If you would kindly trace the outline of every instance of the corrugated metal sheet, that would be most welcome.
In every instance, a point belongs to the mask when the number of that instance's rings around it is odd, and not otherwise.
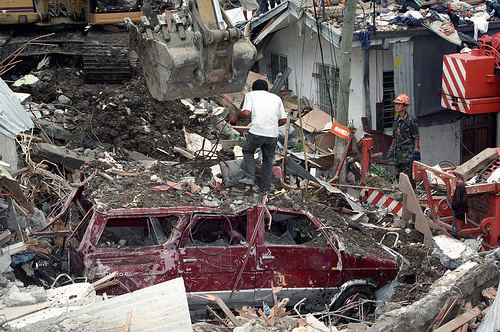
[[[414,110],[414,88],[413,84],[414,80],[413,63],[413,41],[407,41],[405,42],[398,42],[393,45],[394,82],[394,89],[396,96],[400,93],[406,93],[412,101],[408,109],[410,114],[415,115]]]
[[[15,138],[18,133],[33,128],[33,123],[29,116],[12,91],[2,79],[0,79],[0,133],[1,133],[8,137]]]

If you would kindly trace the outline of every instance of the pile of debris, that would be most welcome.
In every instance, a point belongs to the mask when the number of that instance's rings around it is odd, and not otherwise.
[[[359,3],[356,13],[355,30],[359,33],[374,31],[394,31],[412,29],[421,29],[426,28],[458,46],[463,42],[470,45],[474,45],[477,38],[478,31],[483,34],[488,31],[488,23],[498,21],[500,16],[500,10],[495,2],[485,1],[477,1],[472,3],[468,1],[447,1],[437,3],[433,1],[416,1],[412,0],[402,1],[391,1],[383,0],[379,2],[364,1]],[[321,19],[335,31],[341,29],[343,18],[343,12],[345,1],[327,1],[326,6],[316,3],[317,7],[314,11],[313,5],[306,7],[309,14],[314,15],[318,13],[322,15]],[[463,33],[458,33],[457,28],[462,28],[467,26],[474,26],[474,35],[469,36]],[[367,41],[360,37],[361,42]]]
[[[227,113],[236,110],[244,94],[219,95],[211,100],[185,100],[169,103],[155,102],[147,93],[141,77],[121,85],[84,85],[75,68],[47,68],[17,80],[14,87],[24,106],[17,110],[19,117],[30,115],[34,123],[34,129],[11,127],[19,142],[21,167],[4,162],[0,169],[0,287],[2,304],[8,309],[7,326],[13,329],[46,330],[50,325],[69,332],[96,320],[102,330],[141,330],[141,326],[156,326],[160,329],[207,331],[331,331],[416,329],[446,325],[475,327],[485,314],[484,322],[491,320],[479,302],[495,307],[493,287],[498,280],[497,251],[487,257],[479,253],[481,241],[452,240],[433,217],[423,212],[420,200],[407,177],[401,176],[399,185],[393,185],[371,172],[370,163],[374,156],[370,137],[360,129],[346,136],[350,143],[340,161],[348,165],[348,185],[337,185],[338,169],[333,169],[333,147],[336,137],[329,132],[333,122],[329,115],[313,108],[299,114],[298,100],[287,98],[285,103],[290,112],[289,125],[282,130],[275,173],[278,187],[271,195],[262,195],[257,188],[240,184],[242,155],[240,145],[248,128],[243,122],[233,127],[225,121]],[[238,307],[235,314],[216,296],[210,298],[218,307],[208,309],[210,314],[192,326],[185,314],[187,301],[182,282],[177,279],[108,299],[97,294],[106,287],[119,285],[121,276],[111,274],[91,284],[85,282],[68,285],[57,275],[69,272],[68,247],[85,235],[89,219],[98,212],[103,215],[111,211],[124,213],[135,208],[158,208],[188,206],[228,216],[262,205],[279,209],[306,210],[334,233],[341,249],[354,255],[397,260],[401,269],[397,279],[377,292],[377,299],[356,300],[346,306],[315,311],[303,308],[301,303],[292,303],[273,286],[272,302],[258,308]],[[159,307],[166,301],[172,306],[177,305],[170,299],[179,299],[183,317],[176,327],[169,306]],[[373,315],[359,314],[368,303],[378,307]],[[128,240],[119,237],[109,248],[124,246]],[[156,303],[149,296],[169,293]],[[183,291],[174,295],[170,286]]]

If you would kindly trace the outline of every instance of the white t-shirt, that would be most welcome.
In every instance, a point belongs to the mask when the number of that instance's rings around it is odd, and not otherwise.
[[[281,98],[275,94],[262,90],[250,91],[245,96],[244,103],[242,109],[251,111],[250,133],[261,136],[270,137],[278,137],[278,120],[287,118]]]

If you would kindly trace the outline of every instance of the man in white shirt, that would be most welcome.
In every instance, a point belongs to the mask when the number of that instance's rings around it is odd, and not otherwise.
[[[271,184],[272,172],[272,168],[278,135],[278,126],[286,125],[287,117],[281,98],[274,94],[268,92],[268,86],[266,81],[259,79],[252,84],[252,91],[246,94],[242,108],[238,116],[242,118],[251,116],[251,120],[249,132],[246,142],[243,148],[245,177],[239,182],[250,186],[255,184],[255,166],[254,154],[257,148],[261,147],[262,155],[262,170],[260,187],[262,192],[270,192],[272,189]]]

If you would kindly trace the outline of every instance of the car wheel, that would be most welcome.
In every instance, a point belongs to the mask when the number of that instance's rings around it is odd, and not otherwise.
[[[336,321],[339,322],[344,322],[363,321],[367,315],[374,312],[376,305],[373,301],[375,300],[374,287],[362,285],[364,286],[352,286],[345,290],[337,299],[331,307],[331,312],[334,312]]]

